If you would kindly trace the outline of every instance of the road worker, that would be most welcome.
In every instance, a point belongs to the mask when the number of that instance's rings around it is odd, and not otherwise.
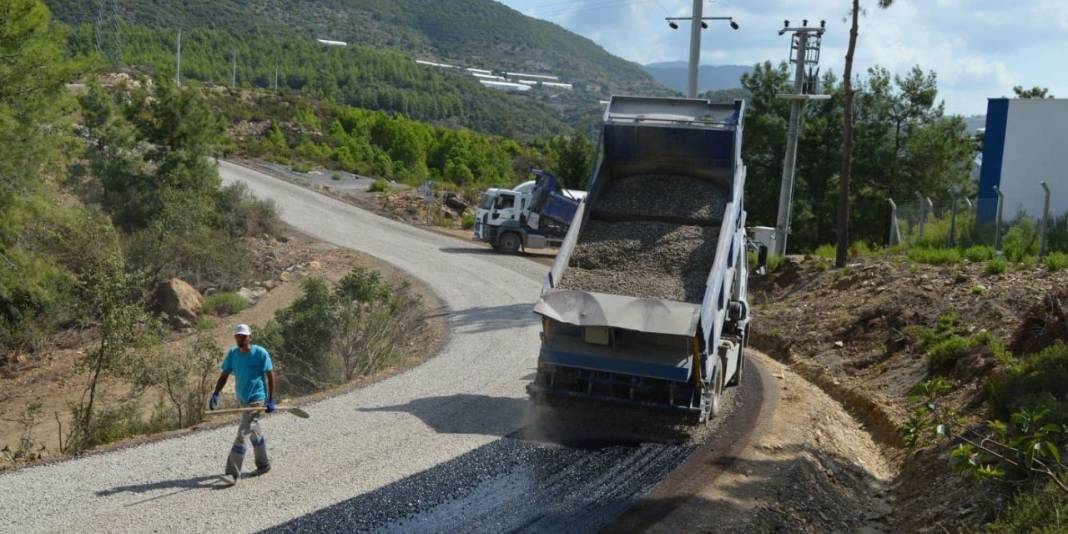
[[[252,344],[252,332],[247,324],[238,324],[235,329],[235,345],[229,349],[220,367],[221,372],[209,403],[209,409],[214,410],[219,406],[220,393],[232,373],[235,377],[235,396],[241,407],[264,407],[264,411],[271,414],[276,408],[276,382],[270,355],[264,347]],[[250,436],[254,452],[257,476],[270,470],[265,441],[259,422],[262,410],[243,412],[236,438],[227,458],[224,477],[229,484],[235,484],[241,478],[241,468],[246,450],[246,436]]]

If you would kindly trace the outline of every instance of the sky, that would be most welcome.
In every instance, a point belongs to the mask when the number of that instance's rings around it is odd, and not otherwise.
[[[1068,98],[1068,0],[896,0],[889,9],[878,8],[876,0],[861,0],[862,14],[854,72],[863,74],[875,64],[902,75],[916,65],[937,72],[940,93],[948,112],[966,115],[985,114],[987,98],[1012,95],[1014,85],[1049,87],[1051,94]],[[712,22],[702,35],[701,63],[711,65],[735,64],[750,65],[767,60],[778,62],[789,57],[789,37],[776,34],[787,18],[795,25],[807,17],[811,26],[825,19],[828,27],[823,42],[820,68],[842,74],[848,39],[848,0],[704,0],[704,16],[733,16],[741,28],[732,32],[726,22]],[[665,16],[689,16],[693,0],[498,0],[524,14],[548,20],[593,40],[611,53],[640,64],[688,59],[689,28],[686,22],[673,32],[664,20]]]

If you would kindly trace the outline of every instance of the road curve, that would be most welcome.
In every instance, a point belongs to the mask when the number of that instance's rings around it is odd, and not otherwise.
[[[308,407],[312,419],[277,416],[266,419],[265,428],[274,469],[264,477],[242,480],[237,487],[223,491],[212,490],[235,429],[221,428],[123,450],[0,474],[0,532],[51,531],[254,531],[273,526],[398,481],[468,453],[520,428],[525,385],[535,364],[538,333],[532,306],[547,268],[521,258],[493,255],[458,241],[386,219],[237,165],[219,162],[224,182],[246,182],[257,196],[275,200],[284,221],[313,237],[374,255],[401,268],[432,286],[449,308],[449,341],[437,357],[403,374]]]
[[[82,458],[0,474],[0,532],[50,532],[363,531],[406,532],[470,531],[591,532],[608,525],[699,449],[703,458],[719,447],[715,439],[703,445],[654,432],[635,439],[617,433],[637,426],[632,412],[613,409],[579,411],[578,420],[558,425],[562,412],[531,407],[523,391],[535,367],[539,328],[531,309],[547,267],[522,258],[497,255],[483,248],[386,219],[238,165],[220,162],[223,181],[247,183],[257,196],[275,200],[285,222],[316,238],[377,256],[433,286],[448,308],[448,342],[438,355],[414,369],[361,389],[307,406],[313,418],[305,420],[283,415],[269,417],[264,424],[274,469],[264,476],[244,479],[234,488],[220,489],[217,479],[235,429],[228,427]],[[737,417],[727,417],[716,432],[727,440],[747,433],[755,418],[747,415],[760,401],[759,389],[736,397]],[[622,421],[600,437],[587,429],[613,417]],[[641,524],[662,513],[655,510],[623,525]],[[755,377],[751,373],[739,390],[748,391]]]

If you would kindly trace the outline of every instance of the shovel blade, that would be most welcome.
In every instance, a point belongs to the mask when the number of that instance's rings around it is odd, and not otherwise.
[[[288,412],[298,417],[306,419],[310,417],[310,414],[304,410],[300,408],[295,407],[286,408]]]

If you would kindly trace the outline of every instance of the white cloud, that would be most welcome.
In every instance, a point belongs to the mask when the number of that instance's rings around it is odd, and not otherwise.
[[[875,64],[901,74],[914,65],[937,72],[948,110],[968,114],[985,112],[986,98],[1009,94],[1014,84],[1048,86],[1054,94],[1068,96],[1068,69],[1061,68],[1068,43],[1068,0],[1031,0],[1015,2],[1000,0],[896,0],[888,10],[879,9],[873,0],[861,0],[866,9],[861,24],[855,72],[862,73]],[[688,58],[688,22],[673,32],[662,18],[689,14],[690,0],[502,0],[507,4],[539,18],[545,18],[594,40],[614,54],[641,63]],[[843,0],[718,0],[705,3],[706,16],[733,15],[741,25],[741,31],[730,31],[724,24],[714,24],[702,34],[702,63],[723,64],[752,64],[763,60],[782,61],[788,56],[788,40],[776,34],[784,19],[797,20],[806,16],[812,25],[822,18],[828,22],[822,57],[823,69],[841,73],[848,38],[847,3]]]

